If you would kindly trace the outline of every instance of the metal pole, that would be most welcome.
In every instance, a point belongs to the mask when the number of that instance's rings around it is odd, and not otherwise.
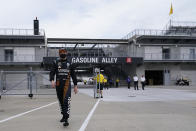
[[[0,98],[1,100],[1,95],[3,91],[2,80],[2,75],[3,71],[1,71],[0,74]]]
[[[35,77],[35,83],[36,93],[38,93],[37,88],[37,83],[38,85],[37,80],[37,74]],[[42,75],[43,75],[43,74],[42,73]]]
[[[33,73],[32,75],[33,71],[32,73],[32,67],[30,67],[29,78],[29,86],[30,90],[29,97],[32,98],[33,97],[32,88],[32,81]]]
[[[97,96],[97,72],[96,74],[96,78],[95,81],[96,79],[95,86],[95,99]]]
[[[96,98],[96,85],[97,81],[95,82],[94,91],[94,98]],[[95,73],[95,68],[93,68],[93,73]],[[93,76],[94,76],[94,75],[93,74]]]
[[[98,89],[97,84],[98,86],[97,79],[97,68],[95,68],[94,72],[96,75],[95,76],[96,78],[95,81],[96,79],[95,86],[94,90],[95,88],[94,93],[96,99],[98,96],[98,92],[97,94]]]
[[[99,84],[98,82],[99,86],[99,95],[98,93],[99,96],[98,97],[100,98],[101,91],[100,86],[100,68],[98,68],[99,70]]]
[[[3,71],[2,78],[3,90],[7,90],[7,86],[6,88],[7,83],[5,82],[7,82],[6,79],[6,73],[4,72]]]

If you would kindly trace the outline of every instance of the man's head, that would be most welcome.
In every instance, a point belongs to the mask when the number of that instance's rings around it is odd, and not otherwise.
[[[59,55],[61,59],[65,59],[67,55],[67,50],[63,48],[61,49],[59,49]]]

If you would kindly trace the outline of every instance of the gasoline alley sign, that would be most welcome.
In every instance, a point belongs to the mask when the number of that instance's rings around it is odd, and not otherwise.
[[[87,64],[85,63],[90,64],[91,63],[96,64],[100,63],[107,64],[116,64],[118,61],[118,57],[74,57],[70,60],[72,60],[72,63],[80,63],[80,64],[82,63]]]
[[[74,64],[80,64],[78,65],[87,64],[115,64],[139,64],[143,63],[143,58],[141,57],[68,57],[69,61]],[[47,65],[51,65],[53,62],[53,61],[57,59],[57,57],[44,57],[43,60],[43,64]]]
[[[85,64],[129,64],[136,63],[134,64],[143,63],[143,58],[139,57],[71,57],[71,61],[72,63]]]

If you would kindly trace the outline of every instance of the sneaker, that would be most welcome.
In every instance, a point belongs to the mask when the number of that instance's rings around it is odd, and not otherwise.
[[[63,126],[64,125],[65,126],[69,126],[68,119],[65,119]]]
[[[64,122],[65,121],[65,117],[61,117],[63,118],[59,121],[61,122]]]

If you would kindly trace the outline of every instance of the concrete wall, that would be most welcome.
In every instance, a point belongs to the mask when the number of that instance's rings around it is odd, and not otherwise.
[[[189,47],[182,47],[180,48],[181,50],[181,59],[189,59],[189,55],[190,49]]]
[[[195,64],[177,63],[179,64],[170,63],[166,64],[168,63],[160,63],[162,64],[156,63],[144,63],[143,65],[139,66],[136,68],[136,72],[138,76],[139,77],[140,77],[144,74],[145,76],[145,70],[169,70],[170,72],[170,85],[175,85],[177,79],[181,77],[187,78],[187,79],[191,80],[191,85],[196,85],[196,68]]]
[[[170,50],[171,56],[170,54],[171,57],[170,58],[174,60],[179,60],[180,58],[180,54],[181,50],[180,52],[180,47],[176,47],[172,46],[171,48],[170,46]]]
[[[40,48],[39,46],[37,47],[1,47],[0,50],[0,60],[1,62],[5,61],[5,54],[4,50],[7,49],[13,49],[14,55],[13,53],[14,57],[13,55],[14,59],[13,58],[14,62],[42,62],[43,58],[45,55],[45,48],[44,46]]]
[[[173,60],[187,60],[194,59],[190,57],[190,49],[195,49],[196,52],[196,48],[194,47],[185,47],[169,46],[144,46],[144,59],[147,60],[161,60],[164,58],[161,56],[165,55],[162,53],[162,49],[165,48],[169,48],[170,50],[170,59]],[[138,52],[141,50],[137,50],[138,53],[136,54],[140,54],[142,52]]]
[[[181,59],[191,59],[190,54],[190,49],[195,49],[196,52],[196,47],[180,47],[181,57]]]
[[[43,57],[45,57],[46,56],[45,47],[41,47],[40,49],[40,47],[36,47],[35,50],[35,61],[43,61]]]
[[[59,49],[54,49],[48,48],[47,51],[48,56],[51,57],[58,57],[58,53]]]
[[[144,57],[145,60],[162,60],[162,47],[161,46],[159,47],[155,46],[157,47],[153,46],[145,46],[144,53],[145,56]]]
[[[4,48],[0,47],[0,62],[4,61]]]
[[[35,61],[35,48],[31,47],[14,47],[13,51],[14,49],[14,62],[30,62]]]

